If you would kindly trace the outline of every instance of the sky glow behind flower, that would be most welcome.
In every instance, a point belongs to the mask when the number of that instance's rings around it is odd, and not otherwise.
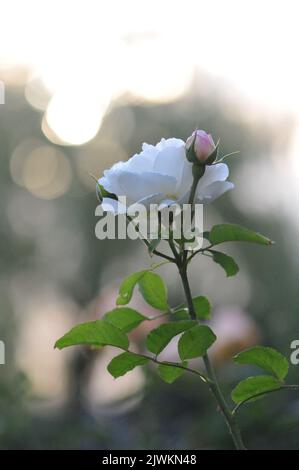
[[[299,38],[297,25],[298,11],[298,2],[291,0],[241,2],[236,0],[221,1],[217,0],[205,1],[187,0],[183,5],[180,1],[148,2],[134,0],[122,1],[112,0],[100,2],[93,0],[64,1],[6,0],[1,4],[2,23],[0,33],[1,48],[0,57],[0,68],[8,69],[14,65],[30,67],[26,97],[33,106],[41,108],[45,111],[45,118],[57,141],[69,144],[83,144],[94,137],[112,100],[124,93],[133,94],[141,100],[162,102],[177,99],[190,85],[195,69],[226,81],[230,88],[246,98],[248,115],[262,108],[272,111],[291,112],[298,120],[299,98],[298,88],[299,74],[298,62],[294,59]],[[31,82],[39,78],[40,94],[36,93],[37,84]],[[198,22],[198,17],[210,19],[205,21]],[[16,80],[13,74],[8,74],[11,81]],[[44,132],[50,132],[44,124]]]

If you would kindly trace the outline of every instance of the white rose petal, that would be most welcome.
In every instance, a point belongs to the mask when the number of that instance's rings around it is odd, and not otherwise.
[[[115,214],[115,215],[119,214],[123,214],[127,212],[127,207],[123,204],[116,200],[109,198],[103,198],[102,205],[102,207],[103,211],[107,212],[111,212]]]
[[[199,181],[197,188],[196,195],[196,200],[203,204],[207,203],[212,202],[226,192],[234,187],[233,183],[225,181],[229,174],[229,170],[227,165],[223,163],[219,163],[211,166],[206,166],[205,172],[203,176]]]
[[[126,197],[127,207],[139,202],[148,208],[150,204],[158,204],[164,207],[176,203],[182,204],[187,203],[193,179],[192,174],[192,164],[186,158],[185,142],[181,139],[171,138],[162,140],[155,146],[144,143],[140,154],[136,154],[127,161],[117,163],[105,172],[99,183],[109,192],[118,196]],[[229,172],[227,165],[223,163],[206,166],[205,173],[199,181],[196,193],[196,202],[205,203],[211,202],[234,187],[232,183],[226,182]],[[110,198],[104,198],[103,209],[115,213],[124,213],[126,209],[124,205],[119,205]]]
[[[197,197],[197,199],[199,203],[203,204],[212,202],[216,199],[221,196],[228,191],[234,188],[234,184],[230,182],[224,181],[216,181],[204,189],[203,193],[198,192]]]
[[[126,195],[129,204],[136,202],[158,192],[165,194],[171,193],[176,184],[176,180],[174,177],[153,172],[146,172],[138,174],[132,172],[124,171],[118,177],[119,184],[123,195]]]

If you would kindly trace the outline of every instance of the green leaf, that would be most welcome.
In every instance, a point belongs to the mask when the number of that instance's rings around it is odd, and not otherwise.
[[[116,301],[117,306],[118,305],[127,305],[130,301],[132,297],[135,286],[138,282],[147,272],[147,270],[142,270],[144,271],[137,272],[132,274],[125,279],[120,286],[119,291],[119,295]]]
[[[202,234],[203,238],[209,241],[209,237],[210,233],[209,231],[204,231]]]
[[[185,332],[182,336],[179,341],[178,346],[179,355],[182,360],[203,356],[216,339],[216,337],[212,330],[208,326],[202,325],[197,325]]]
[[[124,375],[128,372],[134,369],[135,367],[143,365],[147,363],[149,359],[134,353],[130,352],[125,352],[113,358],[109,364],[108,363],[107,369],[111,375],[115,378],[117,378]]]
[[[142,322],[149,319],[134,309],[127,307],[120,307],[114,309],[106,314],[103,318],[106,322],[107,321],[115,326],[125,333],[129,332],[138,326]]]
[[[62,349],[69,346],[78,345],[86,345],[97,346],[110,345],[126,349],[128,347],[129,343],[127,336],[120,330],[113,325],[104,320],[97,320],[92,322],[84,323],[78,325],[73,328],[56,342],[55,347]]]
[[[243,227],[233,224],[220,224],[213,227],[210,233],[209,239],[212,245],[216,245],[224,242],[233,241],[242,241],[260,244],[263,245],[269,245],[273,243],[270,239],[260,234]]]
[[[190,319],[190,315],[188,309],[183,307],[179,309],[174,311],[172,316],[177,320],[188,320]]]
[[[159,275],[148,270],[143,270],[127,277],[122,283],[119,289],[119,295],[116,301],[116,305],[125,305],[129,303],[132,297],[135,286],[138,284],[141,293],[146,302],[154,308],[164,311],[169,309],[167,301],[167,289],[162,279]]]
[[[194,298],[193,297],[193,302],[196,314],[196,317],[200,319],[208,319],[210,318],[211,306],[209,301],[206,297],[202,296],[198,296]],[[187,304],[181,304],[173,310],[173,316],[177,319],[181,320],[190,319],[190,316],[189,311],[186,305]]]
[[[239,268],[237,264],[232,257],[229,256],[221,252],[216,251],[212,250],[208,250],[213,254],[213,258],[214,262],[218,264],[225,270],[227,277],[233,276],[237,274],[239,270]]]
[[[274,375],[282,382],[286,376],[288,372],[289,366],[287,359],[279,352],[272,348],[268,347],[257,346],[250,349],[243,351],[237,355],[233,358],[236,363],[241,364],[252,364],[258,366]]]
[[[116,200],[117,200],[117,196],[115,194],[111,193],[109,193],[97,180],[97,184],[96,187],[101,200],[105,197],[106,198],[110,198]]]
[[[174,382],[177,379],[184,373],[184,369],[182,369],[179,367],[177,367],[166,362],[162,364],[159,364],[158,369],[158,373],[162,380],[170,384]],[[181,364],[178,364],[187,367],[187,363],[186,361]]]
[[[198,296],[198,297],[193,298],[193,302],[196,314],[197,317],[201,319],[209,319],[210,317],[211,306],[208,299],[206,297],[202,296]]]
[[[148,304],[157,309],[163,311],[168,310],[169,308],[167,300],[167,290],[163,280],[158,274],[149,271],[139,278],[138,282],[140,291],[144,299]]]
[[[165,348],[172,338],[192,327],[197,323],[191,320],[186,321],[170,322],[161,325],[155,329],[150,332],[146,339],[146,346],[148,350],[157,355]]]
[[[266,375],[262,375],[258,376],[250,377],[240,382],[234,389],[231,394],[233,401],[237,404],[241,403],[246,400],[250,399],[255,400],[263,397],[263,393],[266,393],[271,391],[281,389],[281,384],[277,379],[272,376]],[[260,393],[262,395],[257,397]]]

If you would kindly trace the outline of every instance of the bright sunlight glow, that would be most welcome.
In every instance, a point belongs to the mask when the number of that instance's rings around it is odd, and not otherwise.
[[[7,0],[2,2],[1,10],[3,19],[0,31],[1,50],[0,63],[1,68],[22,64],[30,67],[29,82],[39,77],[45,92],[53,96],[50,100],[44,100],[46,126],[53,141],[64,144],[79,145],[92,139],[100,127],[102,119],[113,99],[125,93],[141,100],[158,101],[168,101],[178,98],[190,84],[194,71],[198,70],[223,79],[246,97],[254,109],[263,107],[275,112],[291,112],[298,121],[299,81],[299,67],[295,48],[299,41],[299,31],[297,27],[298,4],[296,0],[266,0],[262,1],[215,0],[157,1],[147,2],[143,0],[85,0],[69,1]]]

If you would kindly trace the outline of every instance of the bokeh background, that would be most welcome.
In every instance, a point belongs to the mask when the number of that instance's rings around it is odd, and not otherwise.
[[[152,368],[138,369],[114,382],[105,367],[115,352],[111,348],[99,352],[78,348],[61,351],[53,350],[54,341],[77,322],[99,318],[114,305],[119,281],[128,274],[153,263],[141,245],[131,241],[98,241],[94,235],[96,206],[95,185],[90,173],[99,178],[105,168],[138,152],[143,142],[155,143],[163,137],[187,138],[196,126],[212,133],[215,139],[220,138],[222,153],[240,150],[240,155],[230,159],[231,178],[237,188],[205,210],[206,227],[224,221],[242,224],[270,236],[277,243],[270,248],[234,244],[226,250],[238,260],[241,270],[235,278],[226,279],[220,268],[205,258],[192,264],[192,285],[194,293],[208,296],[213,306],[213,327],[221,338],[213,349],[213,356],[227,395],[235,384],[254,370],[231,364],[230,358],[238,350],[261,342],[276,347],[289,357],[291,341],[298,338],[299,268],[298,254],[299,148],[299,130],[298,2],[289,0],[279,1],[134,1],[2,0],[1,5],[0,54],[0,77],[5,88],[5,104],[0,104],[0,205],[1,211],[0,338],[6,345],[6,365],[0,365],[0,447],[8,449],[154,449],[231,448],[231,443],[225,425],[205,387],[196,378],[185,375],[172,386],[162,383]],[[299,420],[299,396],[297,392],[282,392],[243,408],[239,416],[248,448],[298,448]],[[160,271],[165,276],[173,306],[182,301],[182,294],[176,273],[165,266]],[[148,326],[144,324],[131,338],[134,349],[141,350]],[[299,366],[290,366],[290,382],[299,383]],[[145,312],[147,308],[136,294],[133,304]],[[174,355],[175,343],[166,350],[167,357]]]

